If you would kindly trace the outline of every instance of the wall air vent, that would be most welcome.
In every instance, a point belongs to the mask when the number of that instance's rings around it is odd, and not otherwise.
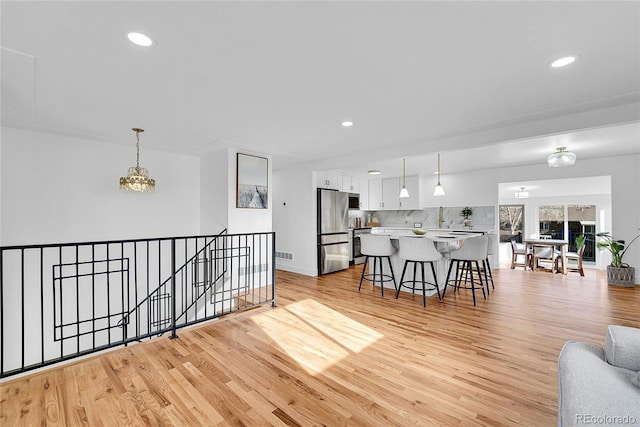
[[[275,254],[276,259],[284,260],[289,261],[293,261],[293,253],[289,252],[276,251]]]

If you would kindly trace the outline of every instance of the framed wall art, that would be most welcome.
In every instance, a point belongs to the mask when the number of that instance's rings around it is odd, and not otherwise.
[[[243,208],[268,209],[268,159],[252,155],[237,153],[237,180],[236,203],[236,208]]]

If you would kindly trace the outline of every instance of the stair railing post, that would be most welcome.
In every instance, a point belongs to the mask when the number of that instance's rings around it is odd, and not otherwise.
[[[171,291],[172,305],[171,307],[172,331],[170,339],[174,339],[178,338],[176,332],[177,328],[176,323],[176,306],[177,302],[176,293],[176,263],[175,242],[175,238],[171,238]]]
[[[276,288],[275,290],[276,282],[276,267],[275,262],[276,262],[275,258],[276,246],[276,236],[275,232],[272,232],[272,242],[271,255],[272,269],[271,273],[272,289],[272,307],[277,307],[276,300]]]

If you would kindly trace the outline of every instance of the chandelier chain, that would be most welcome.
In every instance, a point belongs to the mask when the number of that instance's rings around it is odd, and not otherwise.
[[[139,168],[139,155],[140,151],[139,146],[139,130],[136,130],[136,140],[137,138],[136,147],[136,167]]]

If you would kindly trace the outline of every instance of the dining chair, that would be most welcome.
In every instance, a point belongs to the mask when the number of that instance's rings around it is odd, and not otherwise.
[[[512,238],[511,243],[512,252],[511,269],[515,269],[516,266],[521,266],[526,270],[529,265],[531,264],[530,259],[530,253],[528,249],[526,244],[522,243],[518,243]],[[519,257],[524,257],[524,260],[521,262],[517,261]]]
[[[394,290],[398,289],[396,282],[390,257],[396,252],[396,248],[391,243],[390,236],[370,234],[364,234],[360,236],[361,246],[361,253],[365,256],[365,260],[362,271],[359,287],[360,292],[363,280],[372,281],[374,288],[377,281],[381,288],[381,295],[384,296],[384,282],[392,281],[394,285]],[[383,273],[383,259],[387,258],[390,274]],[[370,258],[373,258],[373,269],[371,273],[366,272],[367,267]]]
[[[571,271],[572,272],[579,272],[580,276],[584,276],[583,263],[583,256],[585,249],[585,245],[582,245],[577,252],[567,252],[565,256],[567,260],[575,261],[575,264],[567,262],[566,268],[567,272]]]
[[[560,253],[552,247],[546,246],[541,246],[533,245],[531,257],[531,266],[532,270],[536,271],[540,269],[539,261],[546,261],[551,263],[551,267],[550,270],[554,273],[558,271],[559,265],[559,258]]]

